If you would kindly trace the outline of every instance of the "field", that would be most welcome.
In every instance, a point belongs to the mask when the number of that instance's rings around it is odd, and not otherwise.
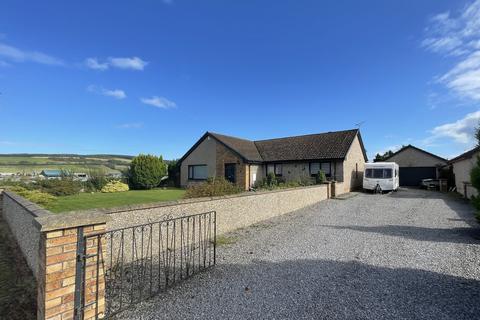
[[[176,200],[182,198],[185,192],[183,189],[167,188],[169,189],[138,190],[114,193],[81,193],[77,195],[60,197],[58,199],[54,204],[46,208],[55,213],[78,210],[84,210],[96,208],[109,208],[119,206],[150,203],[164,201]]]
[[[5,173],[12,173],[29,174],[35,171],[38,173],[45,169],[59,169],[77,172],[87,172],[93,169],[101,169],[107,172],[119,172],[127,168],[130,162],[132,157],[128,156],[110,155],[69,155],[65,154],[45,155],[10,155],[0,154],[0,172]]]

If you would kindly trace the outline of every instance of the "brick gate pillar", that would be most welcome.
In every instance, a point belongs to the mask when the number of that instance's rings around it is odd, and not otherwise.
[[[103,270],[96,270],[96,257],[87,259],[87,265],[85,270],[84,299],[78,299],[79,291],[83,288],[79,284],[79,275],[77,265],[77,253],[82,251],[78,251],[77,245],[79,236],[100,233],[105,230],[108,216],[100,213],[75,213],[44,216],[36,219],[41,233],[39,248],[38,289],[37,300],[38,304],[37,319],[55,320],[74,319],[75,313],[81,310],[75,310],[75,305],[84,304],[89,305],[84,311],[84,320],[93,319],[97,316],[103,318],[105,303],[104,295],[105,285]],[[87,245],[87,253],[95,254],[99,245],[94,241],[88,240]],[[102,242],[99,248],[103,248]]]

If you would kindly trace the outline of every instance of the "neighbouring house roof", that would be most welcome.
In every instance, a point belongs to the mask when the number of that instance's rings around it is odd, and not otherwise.
[[[470,150],[469,150],[462,154],[449,160],[448,163],[450,164],[463,160],[472,158],[475,153],[480,152],[480,146],[478,146],[474,148]]]
[[[399,150],[394,153],[383,161],[381,162],[386,162],[393,157],[404,151],[408,149],[413,149],[438,159],[446,163],[447,161],[448,160],[439,156],[424,150],[409,144],[409,145],[403,147]]]
[[[365,160],[367,162],[367,156],[360,133],[358,129],[349,130],[306,135],[264,140],[253,141],[224,135],[207,131],[197,142],[179,161],[183,161],[208,135],[212,137],[230,149],[237,154],[247,162],[265,162],[288,161],[340,159],[344,159],[346,156],[354,139],[358,136]]]
[[[60,170],[44,170],[39,174],[41,174],[48,177],[58,177],[62,175],[62,171]]]

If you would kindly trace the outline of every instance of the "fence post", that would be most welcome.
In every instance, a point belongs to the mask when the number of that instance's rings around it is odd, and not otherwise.
[[[35,219],[40,229],[39,259],[38,278],[38,293],[37,297],[38,305],[37,318],[53,320],[80,318],[75,313],[75,289],[78,289],[77,278],[77,247],[79,230],[83,230],[84,235],[101,232],[105,230],[108,218],[105,214],[93,213],[49,215]],[[85,301],[91,298],[90,292],[98,293],[98,300],[83,310],[85,320],[103,317],[105,301],[104,297],[105,283],[103,277],[103,271],[92,273],[90,268],[85,269],[87,281],[84,282]]]

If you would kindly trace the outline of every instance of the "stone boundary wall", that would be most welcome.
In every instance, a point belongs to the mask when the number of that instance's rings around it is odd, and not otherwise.
[[[330,198],[334,187],[337,196],[344,192],[342,184],[325,184],[315,186],[260,192],[250,192],[239,195],[220,197],[182,200],[149,205],[138,205],[111,209],[97,210],[95,212],[107,214],[111,219],[107,224],[107,230],[131,227],[136,225],[159,221],[167,217],[172,218],[212,211],[217,211],[217,233],[221,234],[241,228],[309,206],[323,200]]]
[[[40,232],[35,223],[36,218],[50,214],[49,212],[41,208],[37,205],[12,192],[4,190],[2,193],[2,213],[26,260],[35,277],[38,279],[38,255],[40,239]]]
[[[54,214],[12,192],[0,190],[0,212],[6,221],[37,280],[37,319],[72,319],[75,313],[74,306],[75,296],[80,289],[76,283],[77,240],[81,231],[85,234],[94,233],[137,225],[150,222],[156,222],[167,217],[171,218],[212,211],[217,211],[217,233],[221,234],[300,209],[342,193],[343,187],[342,183],[329,183],[322,185],[262,192],[251,192],[232,196],[183,200],[171,202],[100,210]],[[87,259],[85,283],[85,303],[90,304],[84,311],[84,320],[103,318],[105,302],[104,295],[105,286],[103,269],[98,272],[93,270],[95,260]],[[86,245],[90,253],[97,248],[95,244]],[[99,299],[96,306],[93,296],[98,291]],[[96,287],[97,277],[99,285]],[[101,247],[107,248],[108,244]]]

